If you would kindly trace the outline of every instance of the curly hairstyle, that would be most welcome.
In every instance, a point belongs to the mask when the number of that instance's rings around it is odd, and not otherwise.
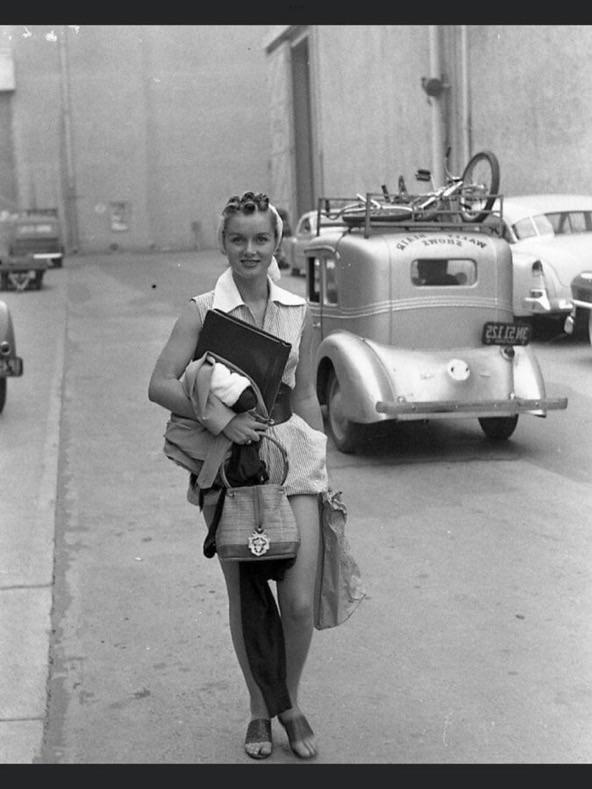
[[[229,198],[226,205],[223,210],[223,215],[228,216],[239,211],[246,214],[255,212],[255,210],[266,211],[269,206],[269,198],[266,194],[247,191],[241,196],[236,195]]]
[[[218,229],[218,244],[221,250],[224,251],[224,234],[227,222],[230,217],[238,213],[242,213],[248,215],[258,211],[265,212],[269,211],[271,214],[274,233],[276,240],[276,249],[278,247],[282,237],[283,222],[277,210],[271,203],[268,196],[262,192],[256,193],[248,191],[241,196],[235,195],[229,198],[222,211],[221,218]]]

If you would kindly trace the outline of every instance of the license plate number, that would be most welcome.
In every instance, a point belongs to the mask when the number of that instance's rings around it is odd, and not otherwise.
[[[4,358],[0,357],[0,376],[21,376],[23,373],[23,361],[21,357],[16,357]]]
[[[531,327],[526,324],[521,324],[502,322],[486,322],[483,327],[482,340],[483,344],[492,345],[526,345],[530,342],[531,336]]]

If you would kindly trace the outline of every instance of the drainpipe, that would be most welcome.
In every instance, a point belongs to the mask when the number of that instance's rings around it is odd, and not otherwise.
[[[76,186],[72,136],[70,85],[70,81],[67,42],[67,27],[63,26],[59,36],[60,73],[61,81],[62,109],[64,132],[65,162],[66,168],[66,202],[67,228],[70,245],[69,251],[78,251],[79,242],[77,209],[76,200]]]
[[[432,85],[432,92],[425,87],[431,104],[432,138],[432,170],[435,184],[438,186],[444,183],[444,166],[443,119],[442,96],[443,91],[439,31],[439,25],[429,25],[429,79],[426,86]]]
[[[468,33],[466,25],[460,25],[460,59],[461,75],[460,79],[461,85],[460,107],[461,115],[461,150],[463,166],[468,162],[471,155],[471,136],[470,103],[469,68],[469,54]]]

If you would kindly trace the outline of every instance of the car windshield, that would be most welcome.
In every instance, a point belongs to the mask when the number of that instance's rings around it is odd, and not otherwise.
[[[529,238],[534,236],[547,235],[554,235],[553,225],[544,213],[520,220],[513,225],[513,230],[518,240]]]
[[[560,235],[573,233],[592,232],[592,211],[584,210],[556,211],[525,218],[515,223],[513,229],[517,239],[519,240],[535,236],[550,235]]]

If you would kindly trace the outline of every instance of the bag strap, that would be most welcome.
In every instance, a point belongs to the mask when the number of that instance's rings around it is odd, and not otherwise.
[[[265,439],[276,445],[280,451],[284,467],[283,476],[280,485],[284,484],[288,474],[289,464],[287,453],[284,447],[275,437],[262,433],[260,441]],[[222,463],[220,467],[220,476],[224,486],[227,488],[233,487],[228,482],[225,471],[225,463]]]
[[[216,552],[216,543],[215,539],[217,530],[222,513],[226,491],[226,488],[222,488],[220,492],[212,519],[202,547],[203,553],[206,558],[212,558]]]

